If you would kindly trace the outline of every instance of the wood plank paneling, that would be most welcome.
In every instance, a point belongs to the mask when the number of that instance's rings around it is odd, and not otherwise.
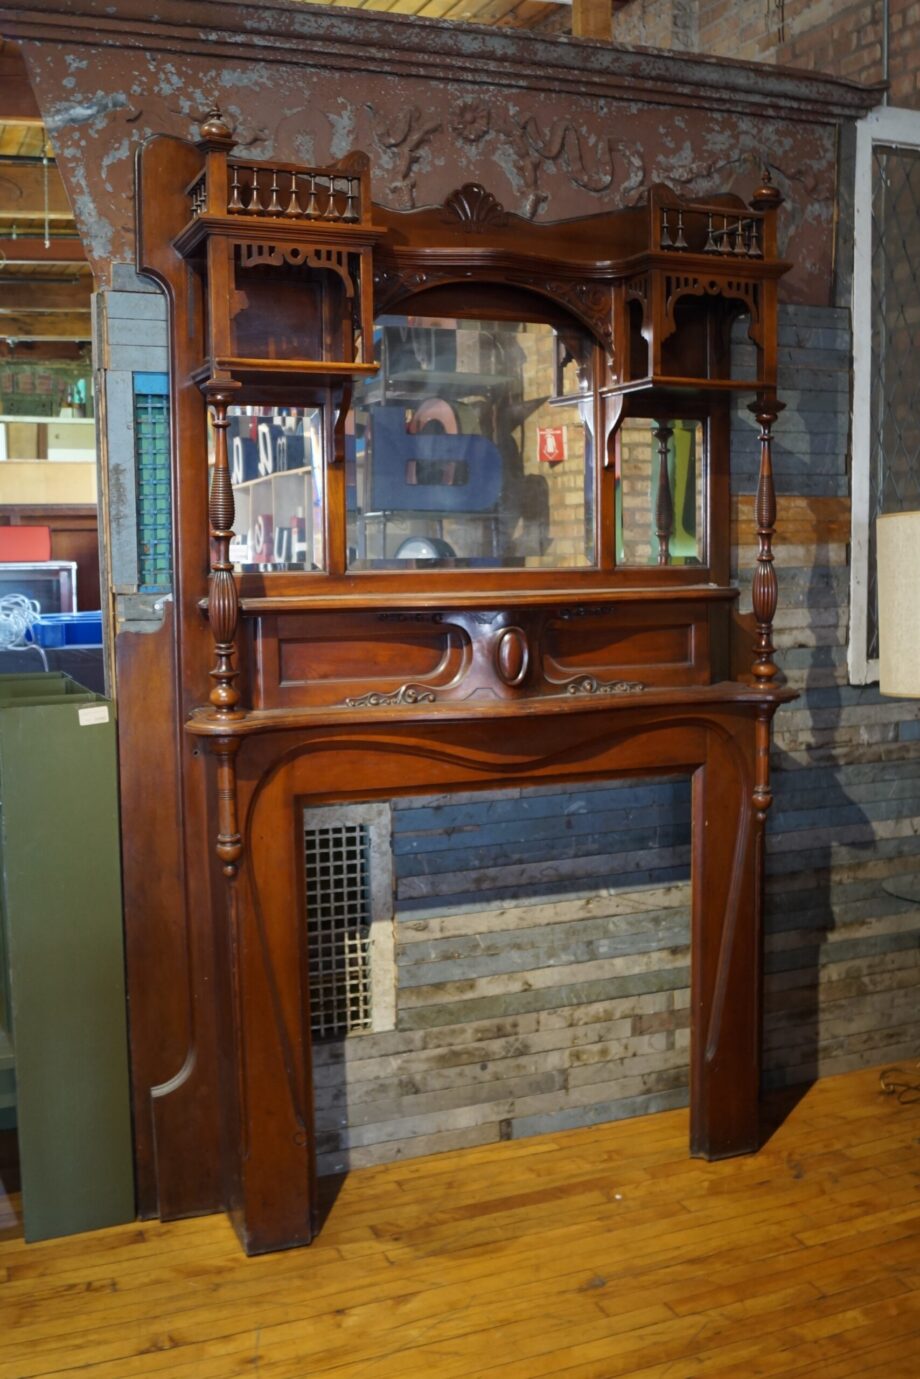
[[[44,219],[45,214],[52,220],[72,220],[72,210],[59,172],[51,157],[47,171],[47,183],[44,168],[31,163],[24,165],[8,162],[4,164],[0,186],[0,216],[14,218],[20,225],[25,221]]]
[[[90,341],[92,333],[91,315],[89,311],[75,311],[59,312],[34,309],[4,311],[0,305],[0,328],[8,337],[20,340],[67,340]],[[42,289],[36,287],[36,297]]]
[[[41,117],[19,46],[6,40],[0,40],[0,122],[10,122],[40,124]]]

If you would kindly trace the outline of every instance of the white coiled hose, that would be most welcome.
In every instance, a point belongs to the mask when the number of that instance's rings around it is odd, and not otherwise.
[[[13,593],[0,597],[0,649],[17,650],[34,648],[39,654],[45,670],[48,671],[48,662],[43,648],[35,643],[28,642],[26,638],[28,631],[40,615],[41,609],[39,602],[19,593]]]

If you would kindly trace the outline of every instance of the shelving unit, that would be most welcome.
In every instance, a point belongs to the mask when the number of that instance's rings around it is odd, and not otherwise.
[[[230,557],[234,565],[309,570],[321,564],[322,538],[322,506],[314,481],[314,469],[311,464],[296,469],[280,471],[234,484],[237,535],[230,548]]]

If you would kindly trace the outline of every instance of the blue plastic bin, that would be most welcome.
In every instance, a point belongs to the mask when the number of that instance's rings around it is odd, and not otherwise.
[[[74,613],[42,614],[31,627],[30,638],[34,643],[45,648],[58,648],[68,646],[102,645],[102,613],[98,610]]]

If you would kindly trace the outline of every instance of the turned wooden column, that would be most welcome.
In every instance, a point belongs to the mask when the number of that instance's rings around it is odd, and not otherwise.
[[[669,468],[669,442],[673,434],[673,428],[664,421],[658,421],[655,426],[654,434],[658,444],[659,467],[655,511],[656,533],[658,544],[657,564],[665,566],[670,564],[670,543],[673,532],[674,517]]]
[[[217,797],[218,833],[215,850],[221,861],[224,874],[229,880],[236,876],[239,859],[242,853],[242,839],[239,831],[237,807],[236,758],[240,745],[240,738],[228,736],[214,739],[211,743],[211,750],[217,761]]]
[[[209,698],[217,716],[232,719],[243,717],[243,711],[238,708],[240,695],[235,683],[237,677],[235,640],[239,613],[238,593],[229,554],[235,511],[227,445],[229,393],[215,392],[209,396],[215,434],[215,459],[209,492],[209,516],[211,545],[211,568],[207,606],[215,653],[215,664],[210,673],[213,683]]]
[[[760,466],[755,508],[758,548],[752,591],[752,603],[756,626],[753,672],[755,682],[764,688],[770,685],[778,672],[774,659],[773,622],[777,606],[778,588],[774,562],[773,543],[776,521],[776,501],[772,462],[772,428],[783,406],[772,394],[762,394],[749,406],[760,426]]]
[[[238,592],[229,553],[235,510],[227,444],[229,393],[215,392],[210,395],[215,435],[215,460],[209,492],[209,515],[211,550],[211,567],[208,596],[208,616],[214,641],[215,663],[210,673],[213,684],[209,697],[215,717],[229,723],[246,716],[239,706],[240,694],[235,682],[238,676],[235,642],[239,617]],[[210,747],[217,759],[217,791],[218,831],[216,850],[226,877],[230,880],[236,876],[242,845],[237,819],[236,790],[236,757],[240,744],[238,738],[228,736],[214,739]]]

